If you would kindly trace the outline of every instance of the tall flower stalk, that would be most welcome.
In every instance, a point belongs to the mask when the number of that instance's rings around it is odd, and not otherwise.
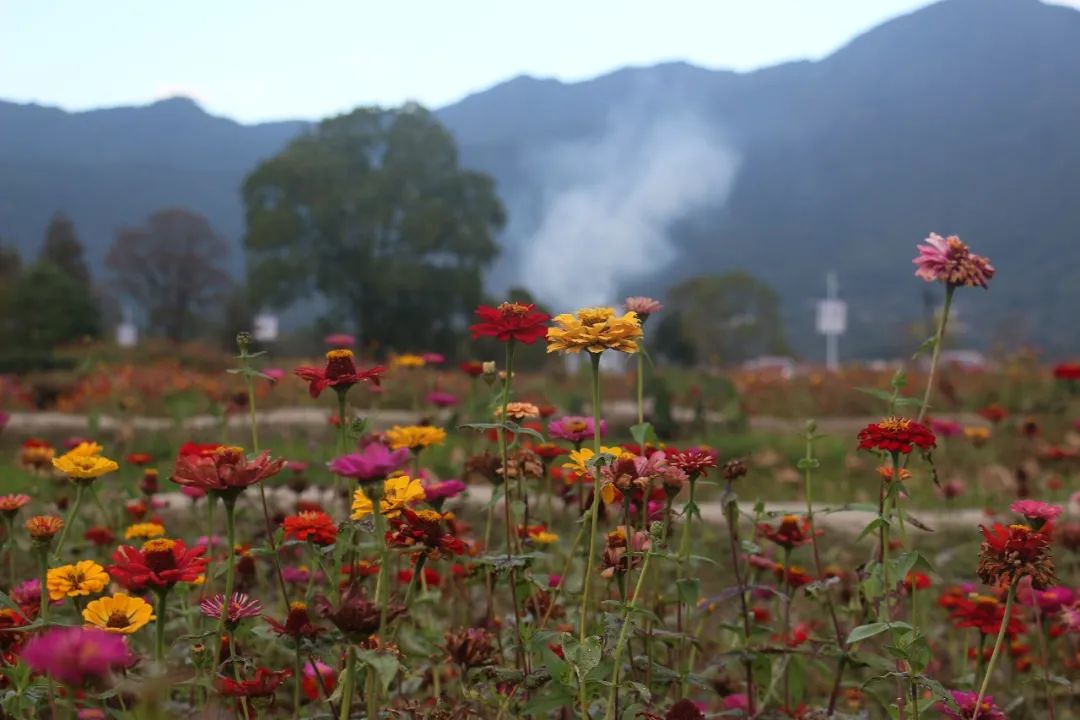
[[[593,478],[592,501],[589,508],[589,535],[587,547],[587,561],[583,584],[579,638],[579,642],[583,642],[587,634],[589,600],[596,555],[596,538],[598,522],[599,506],[601,501],[600,482],[600,468],[598,463],[593,469]],[[596,429],[600,427],[600,405],[601,401],[600,382],[600,353],[590,353],[591,368],[593,415]],[[599,432],[593,432],[593,446],[594,458],[600,455],[600,439]]]
[[[1004,612],[991,656],[988,662],[983,680],[981,684],[975,704],[975,708],[971,720],[978,720],[980,710],[1004,642],[1012,612],[1018,583],[1020,579],[1018,575],[1009,585]]]

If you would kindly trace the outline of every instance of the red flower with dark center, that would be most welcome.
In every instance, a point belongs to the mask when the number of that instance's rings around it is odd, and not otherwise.
[[[794,565],[790,565],[786,568],[780,563],[774,564],[774,573],[777,579],[787,583],[794,587],[800,587],[813,582],[813,578],[802,568]]]
[[[811,538],[810,526],[807,519],[794,515],[784,515],[777,527],[763,523],[758,525],[758,532],[769,540],[789,550],[807,543]]]
[[[140,591],[144,589],[167,589],[179,582],[194,582],[204,571],[208,560],[203,557],[204,547],[188,548],[182,541],[163,538],[158,538],[145,542],[140,549],[125,545],[118,547],[112,555],[113,564],[108,567],[109,576],[131,591]]]
[[[367,381],[378,387],[380,381],[380,377],[385,371],[384,367],[378,366],[362,371],[356,367],[353,352],[344,348],[326,352],[326,365],[323,369],[307,366],[298,367],[293,371],[296,375],[309,383],[309,393],[315,399],[328,387],[338,392],[345,392],[354,385]]]
[[[936,447],[936,439],[933,432],[927,427],[910,419],[898,417],[889,417],[880,422],[867,425],[858,435],[860,449],[879,449],[894,454],[909,454],[915,446],[925,451]]]
[[[467,547],[464,542],[448,531],[444,524],[445,515],[434,510],[424,510],[416,511],[405,506],[398,517],[391,520],[391,530],[386,533],[386,540],[390,546],[414,548],[425,553],[433,559],[446,554],[459,555],[467,553]]]
[[[566,454],[568,451],[559,446],[552,443],[539,443],[531,446],[532,451],[536,453],[540,457],[545,460],[549,461]]]
[[[263,618],[278,635],[286,635],[296,640],[305,637],[314,637],[322,631],[312,623],[306,604],[302,602],[292,602],[289,607],[289,611],[283,623],[268,617]]]
[[[481,305],[474,311],[480,321],[470,327],[473,339],[485,336],[493,337],[502,342],[514,340],[527,344],[532,344],[547,335],[546,323],[551,319],[549,315],[535,310],[535,305],[510,302],[505,302],[496,307]]]
[[[984,539],[980,549],[977,574],[983,583],[1005,588],[1023,576],[1030,576],[1033,587],[1039,591],[1057,583],[1053,562],[1050,555],[1048,535],[1039,532],[1024,524],[1013,524],[1006,527],[999,523],[990,528],[980,526]]]
[[[285,459],[271,460],[268,452],[265,451],[253,459],[248,459],[240,447],[219,447],[211,456],[182,456],[177,459],[172,481],[183,486],[196,488],[219,495],[227,500],[236,498],[246,487],[262,481],[279,473],[285,467]]]
[[[717,467],[716,454],[697,447],[671,453],[666,456],[668,464],[675,466],[684,472],[692,479],[706,475],[712,469]]]
[[[223,696],[251,698],[272,696],[286,680],[292,676],[292,671],[287,669],[278,671],[272,671],[266,668],[256,668],[254,679],[246,680],[237,680],[229,676],[221,675],[217,677],[218,690]]]
[[[84,535],[85,539],[98,547],[102,547],[110,545],[115,541],[115,534],[108,527],[102,526],[95,526],[87,529]]]
[[[336,541],[338,530],[337,526],[329,515],[321,511],[303,511],[298,514],[286,517],[283,521],[284,537],[304,541],[310,541],[317,545],[330,545]]]
[[[314,602],[315,610],[320,616],[328,619],[347,637],[356,642],[362,642],[367,640],[378,631],[380,623],[380,607],[368,599],[364,588],[353,588],[342,595],[336,608],[325,596],[317,596]],[[405,612],[405,607],[387,602],[385,610],[385,619],[388,623]]]
[[[1008,415],[1007,410],[999,404],[994,403],[984,407],[978,411],[979,415],[988,421],[995,424],[999,423],[1005,419]]]

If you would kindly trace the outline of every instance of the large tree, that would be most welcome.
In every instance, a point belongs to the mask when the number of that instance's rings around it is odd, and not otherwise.
[[[62,213],[55,213],[47,228],[41,254],[42,260],[53,264],[73,280],[84,286],[90,286],[90,273],[85,261],[83,245],[78,238],[72,221]]]
[[[780,312],[780,297],[769,285],[745,272],[732,272],[726,274],[691,278],[668,290],[663,319],[657,333],[658,352],[669,360],[714,365],[739,362],[764,353],[779,354],[788,352]]]
[[[366,344],[391,349],[429,349],[451,351],[467,324],[473,308],[482,300],[482,272],[498,253],[493,236],[505,224],[505,214],[490,177],[460,168],[454,140],[429,112],[414,104],[397,109],[364,108],[322,122],[315,130],[291,143],[282,153],[262,163],[246,180],[243,189],[248,231],[245,240],[249,262],[249,283],[256,301],[280,308],[311,295],[323,297],[334,320],[350,322]]]
[[[229,248],[224,239],[215,232],[205,217],[184,209],[165,209],[152,214],[143,225],[119,230],[106,258],[106,264],[114,273],[115,287],[129,300],[134,302],[152,332],[176,341],[190,340],[198,327],[216,318],[217,305],[232,285],[225,268]]]

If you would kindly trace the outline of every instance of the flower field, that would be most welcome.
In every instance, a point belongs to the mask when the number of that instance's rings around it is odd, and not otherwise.
[[[550,317],[529,303],[479,306],[470,334],[500,355],[449,367],[437,354],[397,354],[378,364],[360,359],[348,334],[326,337],[327,353],[316,362],[279,364],[241,333],[231,367],[159,357],[139,364],[108,359],[76,378],[9,378],[2,383],[0,499],[0,709],[5,717],[154,718],[590,718],[604,720],[728,718],[1080,719],[1080,413],[1080,365],[1042,366],[1031,357],[1014,357],[996,369],[966,374],[941,362],[954,294],[991,291],[996,269],[957,238],[932,235],[917,248],[916,276],[945,292],[936,332],[918,351],[922,365],[781,377],[758,373],[680,375],[652,367],[644,348],[659,302],[641,297]],[[517,365],[540,351],[579,359],[576,368],[549,373]],[[85,417],[85,431],[33,423],[48,394],[50,409]],[[676,412],[649,390],[662,379],[671,386]],[[313,422],[273,422],[299,406]]]

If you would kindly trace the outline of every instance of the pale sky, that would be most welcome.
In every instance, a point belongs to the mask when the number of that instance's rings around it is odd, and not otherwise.
[[[681,59],[704,67],[745,70],[793,59],[819,58],[882,21],[929,4],[928,0],[532,0],[313,0],[188,0],[182,3],[139,0],[0,0],[0,99],[56,105],[73,110],[142,103],[178,94],[191,96],[211,112],[247,122],[291,118],[315,119],[363,104],[397,104],[410,98],[436,108],[521,73],[570,81],[592,77],[623,66]],[[1059,0],[1079,6],[1080,0]]]

